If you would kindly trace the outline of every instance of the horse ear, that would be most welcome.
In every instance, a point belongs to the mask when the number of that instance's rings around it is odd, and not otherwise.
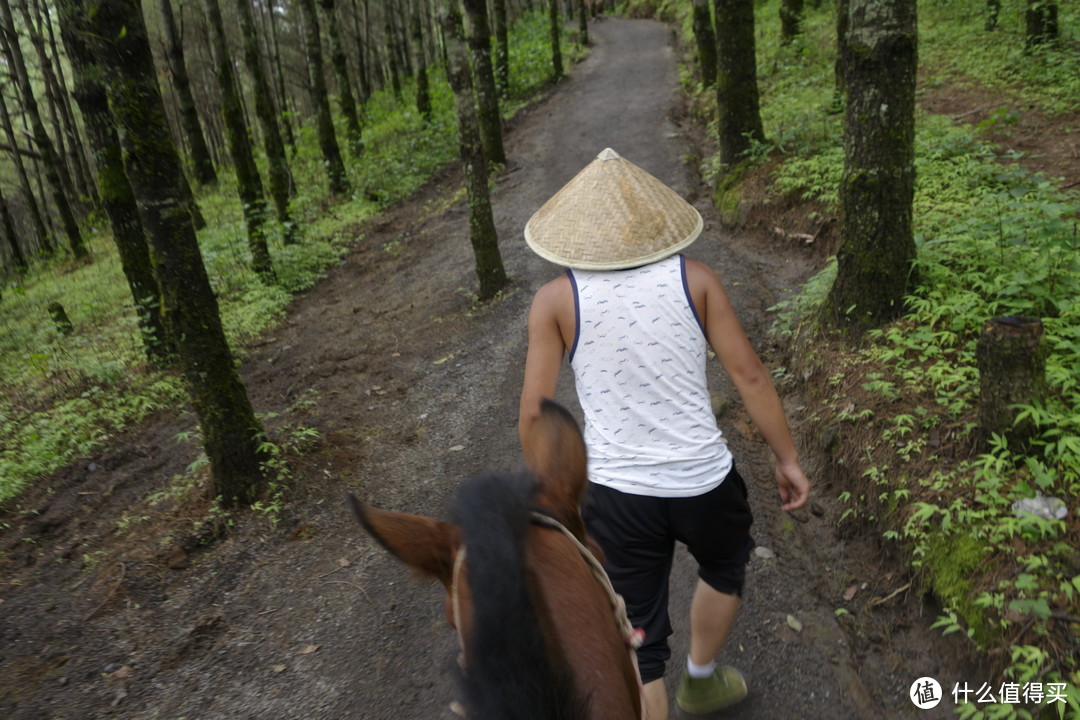
[[[529,469],[538,476],[542,493],[559,506],[575,510],[580,506],[587,482],[586,449],[581,431],[571,413],[556,402],[545,398],[541,402],[541,414],[534,426],[534,436],[526,451],[526,463]]]
[[[367,532],[396,557],[421,574],[434,577],[449,589],[452,582],[454,557],[461,543],[460,532],[456,526],[426,517],[404,513],[382,510],[361,502],[354,495],[348,494],[348,502],[358,520]]]

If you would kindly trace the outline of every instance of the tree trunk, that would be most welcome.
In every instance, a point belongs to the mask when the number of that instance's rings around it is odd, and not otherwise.
[[[782,0],[780,9],[781,31],[781,44],[787,45],[802,32],[803,9],[803,0]]]
[[[75,204],[81,206],[91,195],[78,161],[75,136],[65,114],[64,107],[66,92],[59,85],[50,56],[46,49],[42,16],[38,12],[36,20],[31,17],[29,0],[23,0],[19,6],[26,28],[27,35],[35,50],[40,68],[50,120],[56,145],[57,161],[57,169],[66,197],[75,200]]]
[[[850,326],[858,332],[897,317],[903,310],[903,298],[910,284],[915,249],[912,226],[912,206],[914,190],[914,120],[917,47],[915,0],[851,0],[850,27],[843,57],[848,94],[844,132],[845,166],[840,188],[841,247],[839,251],[837,279],[828,300],[828,312],[834,322]]]
[[[321,38],[316,8],[313,0],[298,0],[303,21],[304,39],[312,98],[316,109],[319,144],[326,163],[330,189],[335,195],[346,195],[350,193],[350,186],[337,140],[328,98],[323,68]]]
[[[202,431],[204,448],[211,467],[213,491],[225,507],[253,501],[262,483],[259,444],[262,428],[253,411],[222,329],[217,301],[203,265],[191,217],[182,194],[183,174],[180,159],[170,135],[138,0],[96,0],[89,9],[79,3],[72,8],[84,13],[86,35],[98,60],[108,74],[110,106],[121,127],[126,170],[138,201],[140,216],[159,264],[166,319],[179,343],[179,356]]]
[[[94,206],[99,206],[100,200],[93,179],[93,171],[88,160],[89,156],[86,150],[84,139],[80,133],[66,90],[67,85],[60,54],[52,22],[44,22],[48,32],[48,41],[56,65],[55,72],[58,90],[62,103],[65,125],[73,146],[73,156],[79,175],[83,177],[81,184],[86,184],[87,194]],[[41,13],[43,9],[35,4],[37,12]]]
[[[17,143],[17,139],[7,105],[0,86],[0,119],[11,146],[12,156],[23,193],[27,209],[39,247],[45,255],[51,256],[54,251],[49,232],[46,228],[35,193],[32,188],[27,170]]]
[[[843,111],[847,89],[844,73],[844,65],[843,61],[849,28],[849,10],[850,0],[837,0],[836,13],[836,44],[837,48],[834,66],[834,74],[835,84],[833,101],[830,108],[830,113],[834,114]]]
[[[754,10],[753,0],[715,0],[715,25],[717,29],[718,61],[717,85],[719,150],[722,165],[731,166],[739,163],[754,141],[763,142],[764,136],[757,85]]]
[[[253,81],[253,88],[255,111],[263,132],[264,149],[267,157],[270,191],[277,217],[284,227],[286,244],[295,243],[298,239],[296,229],[289,212],[289,204],[292,182],[284,146],[279,129],[272,91],[260,56],[258,39],[250,0],[237,0],[236,4],[242,37],[245,62]]]
[[[488,170],[482,142],[480,138],[466,50],[461,38],[462,32],[461,18],[455,0],[442,0],[442,26],[449,58],[448,79],[455,96],[455,105],[458,117],[460,154],[464,167],[469,208],[470,237],[474,253],[479,284],[478,296],[482,301],[491,298],[506,285],[507,280],[498,245],[498,238],[493,218],[488,187]]]
[[[432,107],[428,79],[427,63],[424,50],[423,25],[421,14],[421,0],[413,0],[412,4],[411,22],[416,83],[416,102],[417,110],[427,123],[432,120]]]
[[[495,38],[495,65],[494,70],[497,89],[500,97],[505,98],[509,96],[509,56],[508,29],[506,0],[493,0],[493,14]]]
[[[564,76],[564,71],[560,46],[560,28],[561,22],[559,17],[558,0],[549,0],[550,36],[551,34],[552,58],[553,73],[552,80],[553,83],[557,82]]]
[[[216,173],[200,122],[187,70],[183,44],[178,35],[170,0],[157,0],[157,6],[161,20],[165,51],[177,98],[181,126],[190,153],[196,181],[201,185],[207,185],[215,183],[217,179]]]
[[[588,32],[588,27],[585,0],[577,0],[577,9],[579,24],[580,45],[587,46],[590,44]]]
[[[29,269],[29,265],[19,243],[18,234],[6,199],[0,191],[0,229],[3,233],[7,241],[16,273],[21,275]]]
[[[326,16],[331,52],[331,63],[334,69],[338,87],[338,99],[342,114],[345,120],[346,134],[349,150],[354,159],[361,156],[363,148],[361,130],[348,69],[347,58],[341,38],[340,22],[335,11],[335,0],[318,0]]]
[[[472,61],[478,110],[479,127],[486,157],[489,162],[499,165],[506,165],[506,155],[502,135],[502,123],[491,60],[490,43],[490,33],[487,13],[486,0],[464,0],[468,35],[467,41]]]
[[[1059,37],[1058,8],[1057,0],[1028,0],[1025,13],[1027,46],[1029,48],[1054,42]]]
[[[5,37],[5,54],[19,85],[25,110],[31,125],[35,142],[41,155],[46,179],[51,189],[54,201],[75,259],[82,259],[88,256],[88,250],[84,242],[75,216],[61,182],[58,166],[58,161],[51,141],[46,131],[39,112],[16,35],[9,0],[0,0],[0,20],[3,24],[2,31]]]
[[[277,26],[275,18],[275,5],[270,1],[264,15],[270,31],[266,40],[267,46],[267,57],[271,59],[271,64],[274,69],[275,81],[279,98],[278,111],[284,130],[286,143],[295,153],[296,145],[293,131],[291,114],[289,110],[289,96],[287,92],[282,65],[277,33]],[[295,192],[294,186],[290,184],[290,196]]]
[[[696,39],[698,59],[701,70],[703,88],[715,87],[717,72],[717,54],[716,37],[711,12],[707,0],[694,0],[693,11],[693,31]]]
[[[387,67],[392,90],[395,97],[400,99],[401,95],[401,85],[398,61],[398,52],[396,36],[388,19],[384,27],[384,35],[387,60]]]
[[[102,74],[73,16],[62,6],[60,16],[61,33],[73,71],[74,88],[73,95],[80,108],[93,151],[104,208],[109,218],[122,269],[131,292],[145,351],[151,360],[160,364],[166,364],[177,348],[169,337],[161,314],[161,288],[154,271],[135,196],[123,166],[123,154],[113,117],[110,112],[105,88],[98,79]]]
[[[65,309],[61,303],[57,301],[52,301],[47,307],[49,314],[52,319],[57,331],[62,335],[69,336],[73,333],[74,329],[73,325],[68,316]]]
[[[367,102],[371,95],[371,87],[367,68],[366,53],[369,42],[367,31],[368,25],[365,19],[363,32],[361,30],[359,16],[359,8],[356,0],[352,0],[352,17],[354,37],[354,43],[356,47],[356,57],[357,77],[359,85],[359,99],[362,104]]]
[[[237,181],[237,187],[247,228],[248,243],[252,256],[252,267],[266,283],[271,283],[275,279],[264,228],[266,213],[266,204],[261,179],[256,165],[233,70],[233,65],[228,50],[220,8],[218,0],[203,0],[210,33],[212,54],[221,94],[221,112]]]
[[[980,380],[979,406],[980,428],[984,443],[988,443],[994,433],[1007,437],[1011,446],[1023,449],[1037,432],[1037,425],[1029,418],[1019,424],[1015,423],[1019,413],[1016,405],[1040,403],[1045,397],[1047,388],[1045,373],[1047,348],[1043,342],[1043,325],[1039,319],[1009,316],[992,319],[987,322],[977,344],[976,354]]]

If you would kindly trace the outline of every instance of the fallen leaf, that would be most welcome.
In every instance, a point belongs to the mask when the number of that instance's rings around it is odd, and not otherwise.
[[[460,451],[464,449],[464,445],[456,445],[449,448],[450,453],[451,452],[456,452]]]
[[[859,591],[858,585],[853,585],[848,587],[843,594],[844,601],[851,601]]]
[[[347,558],[342,557],[337,560],[339,567],[348,567],[352,562]]]
[[[280,673],[286,670],[287,666],[283,664],[279,664],[272,667],[272,671],[275,673]]]
[[[300,655],[308,655],[313,653],[317,651],[320,647],[320,645],[313,644],[307,646],[298,653]]]
[[[789,614],[787,616],[787,625],[797,632],[802,632],[803,627],[800,621],[796,619],[793,615]]]

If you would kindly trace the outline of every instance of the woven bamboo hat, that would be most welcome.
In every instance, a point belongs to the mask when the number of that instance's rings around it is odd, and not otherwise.
[[[583,270],[611,270],[633,268],[663,259],[689,246],[699,235],[704,225],[699,212],[658,179],[607,148],[544,204],[527,222],[524,233],[527,244],[540,256],[557,264]]]

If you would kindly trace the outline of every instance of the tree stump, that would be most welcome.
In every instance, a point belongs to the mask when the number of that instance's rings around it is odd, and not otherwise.
[[[1015,405],[1039,402],[1044,398],[1046,389],[1045,370],[1046,348],[1043,342],[1043,325],[1039,319],[1015,316],[993,318],[987,322],[977,345],[977,363],[980,376],[979,412],[983,443],[987,442],[994,433],[1005,435],[1014,447],[1026,445],[1036,431],[1035,423],[1028,419],[1017,425],[1016,421],[1019,411]]]
[[[62,304],[54,301],[48,305],[48,311],[54,322],[58,331],[63,335],[67,336],[72,334],[73,330],[73,325],[68,317]]]

